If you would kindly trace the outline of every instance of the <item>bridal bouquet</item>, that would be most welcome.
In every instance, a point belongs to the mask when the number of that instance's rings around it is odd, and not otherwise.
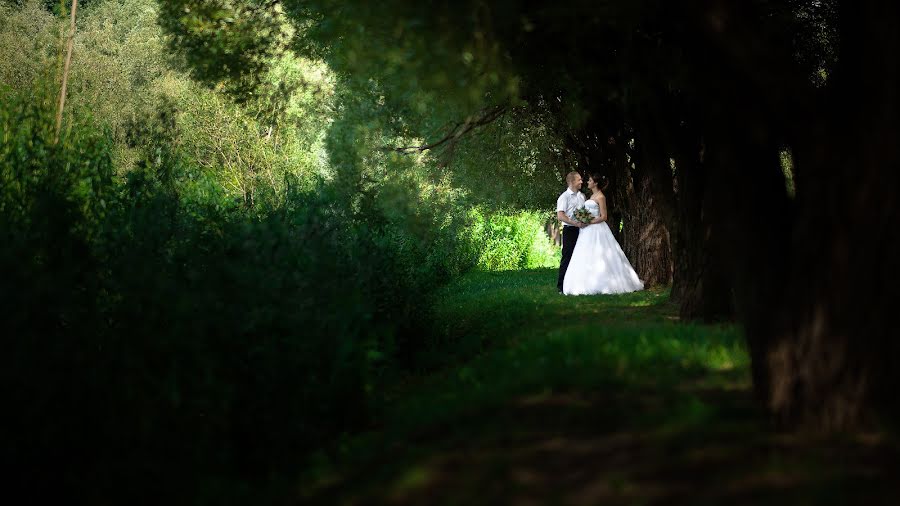
[[[574,216],[574,220],[584,223],[590,223],[594,218],[590,211],[583,207],[576,209]]]

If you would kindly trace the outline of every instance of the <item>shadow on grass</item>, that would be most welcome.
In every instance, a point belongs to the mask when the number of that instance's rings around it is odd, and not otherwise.
[[[553,392],[519,396],[503,404],[395,439],[382,440],[368,448],[370,455],[302,492],[303,504],[708,504],[897,504],[900,499],[887,471],[900,464],[895,452],[887,454],[881,444],[862,444],[858,441],[825,441],[770,433],[744,391],[688,389],[678,395],[651,392]]]
[[[888,473],[900,463],[896,443],[879,436],[821,440],[811,437],[774,433],[752,399],[746,354],[739,330],[728,326],[685,325],[666,318],[673,310],[662,289],[612,297],[561,297],[554,291],[552,270],[520,272],[471,274],[442,294],[435,321],[450,338],[460,340],[473,335],[493,343],[473,359],[442,370],[399,392],[376,430],[346,439],[340,447],[322,453],[303,481],[298,499],[305,504],[765,504],[900,504],[900,497]]]

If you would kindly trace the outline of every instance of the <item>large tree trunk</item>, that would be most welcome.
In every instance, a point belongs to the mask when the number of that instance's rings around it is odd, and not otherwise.
[[[697,67],[696,83],[707,107],[700,111],[705,144],[703,164],[706,173],[701,218],[703,233],[708,235],[711,257],[724,272],[732,293],[735,315],[744,328],[751,359],[751,368],[756,391],[763,402],[767,402],[771,380],[767,365],[767,357],[784,301],[784,286],[790,274],[789,256],[792,216],[779,159],[780,129],[772,127],[783,110],[767,74],[779,52],[754,42],[761,30],[762,16],[753,11],[753,5],[715,0],[701,0],[708,14],[698,20],[707,38],[691,49],[701,54],[705,65]]]
[[[624,252],[640,278],[646,286],[665,285],[671,281],[672,273],[672,260],[668,229],[656,199],[649,173],[636,165],[634,169],[626,167],[627,173],[618,175],[617,182],[622,187],[617,187],[611,192],[614,197],[612,201],[621,208],[623,225],[619,240]]]
[[[754,383],[764,401],[769,379],[765,364],[776,317],[782,306],[783,287],[789,270],[786,248],[789,243],[790,231],[789,226],[770,226],[771,218],[778,217],[790,222],[790,211],[779,162],[777,144],[766,136],[763,120],[747,110],[723,108],[722,115],[712,117],[708,148],[709,192],[704,208],[710,210],[710,230],[715,248],[713,252],[730,275],[735,313],[744,328],[751,357]],[[756,135],[746,136],[742,128],[757,129]],[[738,99],[747,95],[735,94]]]
[[[701,137],[694,110],[696,106],[685,93],[673,92],[670,85],[653,66],[645,62],[657,61],[659,48],[643,37],[631,37],[627,42],[626,68],[631,77],[628,88],[622,93],[632,98],[628,103],[628,111],[637,132],[640,166],[650,177],[654,203],[667,228],[672,262],[672,284],[671,299],[679,304],[681,317],[687,319],[719,320],[731,317],[731,287],[719,260],[716,237],[703,217],[706,172],[701,153]],[[676,163],[670,166],[670,159]]]
[[[648,196],[642,199],[642,204],[651,205],[652,209],[637,209],[641,217],[639,222],[645,235],[638,238],[639,242],[649,242],[649,254],[658,256],[652,260],[655,264],[652,271],[636,269],[645,281],[651,284],[671,284],[674,265],[671,244],[670,233],[676,226],[673,170],[670,163],[668,134],[665,110],[658,107],[656,114],[642,106],[637,111],[637,145],[639,156],[637,160],[637,175],[641,177],[635,179],[635,190],[641,192],[649,192]],[[644,258],[636,257],[631,262],[641,262]],[[665,93],[661,91],[658,96],[664,99]],[[639,247],[638,251],[642,253],[645,247]]]
[[[900,350],[893,328],[893,293],[900,268],[900,202],[897,195],[900,182],[900,8],[896,3],[867,0],[841,5],[840,62],[830,77],[826,119],[798,137],[796,193],[794,207],[786,197],[777,157],[784,111],[790,109],[790,101],[804,98],[785,63],[786,48],[762,44],[741,4],[712,0],[707,3],[716,14],[706,25],[713,46],[726,54],[708,54],[712,77],[705,93],[714,106],[707,114],[709,188],[712,229],[721,235],[726,267],[732,275],[737,316],[744,327],[751,355],[755,389],[777,420],[828,430],[853,428],[881,407],[897,413],[894,391],[900,372],[892,363]],[[784,76],[781,83],[766,82],[766,75]]]
[[[900,180],[900,11],[896,3],[871,0],[843,4],[839,66],[833,74],[829,121],[818,144],[820,150],[804,150],[796,161],[805,175],[797,189],[798,212],[792,257],[794,268],[778,330],[765,356],[769,406],[779,418],[791,422],[807,422],[826,429],[849,428],[867,419],[875,407],[897,413],[895,390],[900,370],[892,363],[900,354],[900,344],[896,337],[894,297],[900,266],[900,202],[897,197]]]
[[[691,124],[678,129],[673,153],[676,169],[676,218],[671,232],[673,256],[676,260],[674,268],[671,298],[679,304],[681,318],[686,320],[701,319],[705,321],[718,321],[733,318],[732,290],[730,281],[722,262],[722,243],[708,219],[712,212],[706,190],[707,171],[703,158],[703,143],[699,133]]]

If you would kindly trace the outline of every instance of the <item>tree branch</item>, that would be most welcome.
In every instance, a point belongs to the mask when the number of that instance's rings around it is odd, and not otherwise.
[[[501,106],[493,106],[482,110],[476,115],[471,115],[461,122],[456,123],[451,129],[449,133],[442,138],[434,142],[416,146],[392,147],[384,147],[385,150],[398,152],[403,154],[418,153],[437,148],[447,143],[452,149],[461,137],[478,127],[486,125],[496,120],[508,111],[508,106],[503,105]]]

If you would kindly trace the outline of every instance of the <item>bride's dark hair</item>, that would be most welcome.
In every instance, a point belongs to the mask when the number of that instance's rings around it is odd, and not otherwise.
[[[597,186],[601,191],[605,191],[609,185],[609,181],[606,177],[599,173],[592,173],[590,177],[593,179]]]

